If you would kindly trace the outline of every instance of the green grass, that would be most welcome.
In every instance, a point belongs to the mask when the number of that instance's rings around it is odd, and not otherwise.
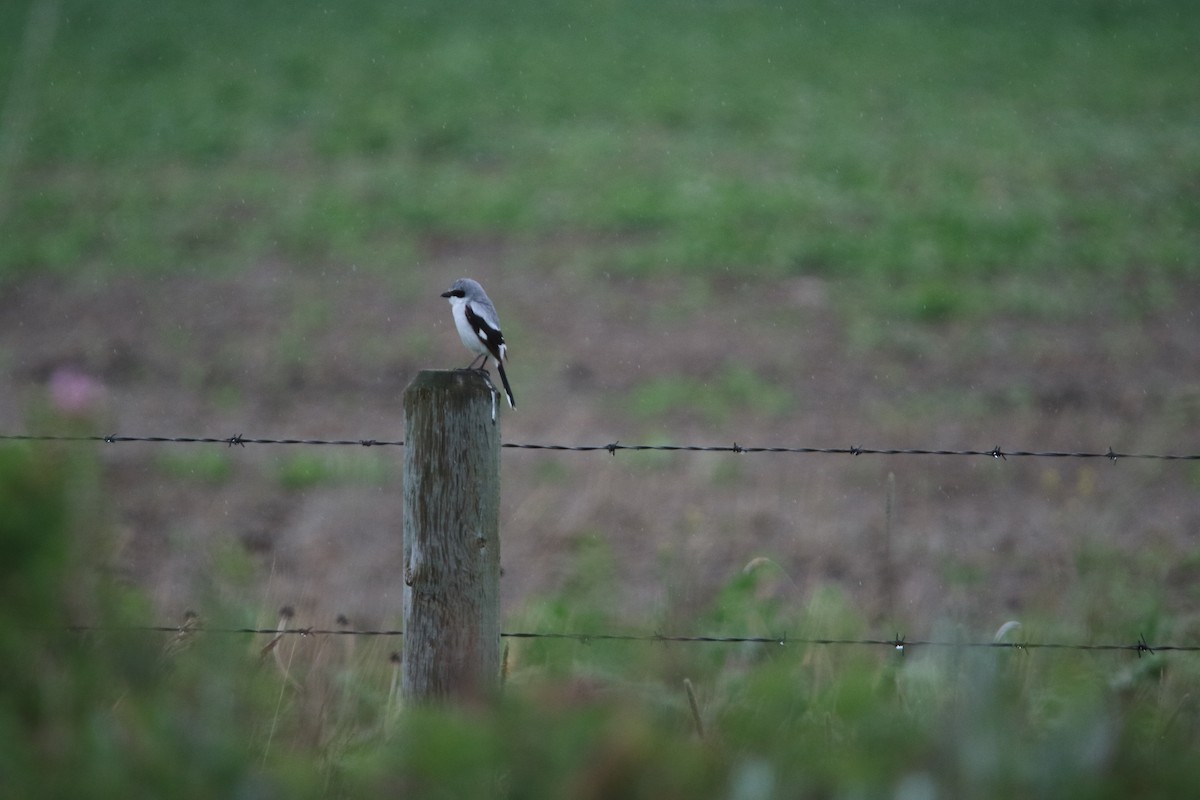
[[[708,380],[676,375],[650,379],[635,387],[624,401],[624,405],[637,417],[654,420],[673,418],[678,419],[681,415],[696,414],[707,423],[716,426],[726,422],[738,413],[750,413],[777,416],[791,409],[795,404],[790,392],[777,386],[745,367],[728,365]]]
[[[481,3],[199,4],[65,0],[50,62],[33,71],[31,137],[17,144],[0,220],[0,283],[40,274],[113,276],[244,269],[262,260],[308,269],[393,267],[423,257],[430,240],[580,243],[572,264],[636,276],[687,275],[688,302],[715,307],[718,278],[817,275],[835,284],[856,347],[878,343],[880,310],[932,323],[999,312],[1051,315],[1089,312],[1116,298],[1128,314],[1176,302],[1175,283],[1196,278],[1200,236],[1200,85],[1194,77],[1198,7],[1192,2],[817,1],[783,8],[744,3]],[[55,449],[0,448],[0,775],[12,795],[677,797],[916,796],[1187,797],[1200,782],[1199,656],[1189,653],[1098,653],[808,646],[511,641],[505,697],[492,709],[397,709],[388,655],[396,640],[293,637],[262,658],[262,639],[204,634],[174,653],[170,635],[118,630],[155,621],[147,601],[95,569],[107,561],[101,535],[76,536],[76,526],[105,519],[95,466],[69,462]],[[669,632],[719,635],[882,636],[845,595],[819,585],[797,606],[773,601],[761,573],[737,571],[713,601],[617,619],[610,598],[628,589],[599,533],[580,540],[572,575],[505,621],[508,630]],[[1196,641],[1194,555],[1129,557],[1080,547],[1052,607],[1022,618],[1021,636],[1037,641]],[[671,376],[642,384],[631,395],[647,425],[690,407],[712,425],[740,413],[783,414],[795,401],[755,373],[729,367],[705,381]],[[271,461],[277,483],[292,490],[385,480],[387,464],[335,456]],[[324,301],[299,301],[272,341],[285,363],[303,362],[330,319]],[[30,2],[0,3],[0,93],[8,91]],[[220,484],[232,478],[228,459],[189,454],[156,463],[167,475]],[[975,591],[979,567],[948,558],[930,565],[953,591]],[[248,556],[232,541],[219,556],[220,584],[254,579]],[[987,639],[991,631],[960,631],[952,620],[911,620],[907,635]],[[209,626],[254,624],[255,609],[202,608]],[[707,737],[697,737],[682,680],[694,684]],[[82,621],[115,628],[89,636],[63,629]],[[1191,419],[1195,405],[1184,391],[1171,413]],[[218,385],[210,401],[236,405],[236,390]],[[648,452],[639,463],[651,470],[673,456]],[[917,330],[910,353],[941,329]]]
[[[992,283],[1014,276],[1050,284],[1072,275],[1152,286],[1196,275],[1199,241],[1200,87],[1194,79],[1194,37],[1200,10],[1185,0],[980,3],[811,2],[796,6],[661,3],[465,4],[350,2],[329,8],[278,3],[159,4],[127,0],[98,5],[66,0],[52,57],[33,88],[36,114],[8,191],[15,201],[0,229],[0,278],[42,270],[156,271],[231,268],[271,257],[307,265],[389,265],[414,259],[430,237],[495,236],[532,243],[569,233],[590,244],[580,261],[639,274],[670,272],[825,275],[850,282],[861,302],[931,320],[985,309]],[[26,2],[8,6],[5,43],[16,46]],[[0,60],[0,87],[12,73],[12,58]]]
[[[99,466],[50,449],[8,446],[0,451],[0,651],[7,669],[0,691],[0,769],[8,791],[27,797],[146,794],[161,797],[241,796],[354,797],[391,793],[449,797],[815,797],[919,793],[923,796],[1186,797],[1200,779],[1200,705],[1194,697],[1200,662],[1194,653],[1090,652],[803,644],[800,639],[880,637],[841,591],[815,586],[806,603],[781,602],[769,590],[777,568],[758,559],[745,571],[732,564],[728,584],[716,598],[684,608],[650,610],[637,622],[614,617],[609,599],[623,584],[616,560],[601,537],[582,539],[560,592],[538,599],[506,621],[507,629],[591,633],[621,631],[788,637],[788,644],[719,644],[508,639],[504,695],[491,707],[410,708],[393,693],[396,667],[388,656],[401,639],[289,636],[264,651],[267,638],[216,631],[255,624],[255,613],[223,607],[216,594],[202,613],[203,630],[189,637],[134,629],[152,622],[149,602],[96,569],[99,538],[72,536],[73,520],[94,520],[96,498],[70,489]],[[1126,642],[1143,633],[1152,643],[1194,640],[1195,615],[1165,611],[1174,569],[1194,570],[1195,557],[1176,564],[1091,549],[1078,553],[1078,579],[1052,617],[1027,619],[1008,641]],[[915,620],[909,637],[986,642],[992,633]],[[248,579],[243,557],[222,558],[223,580]],[[80,623],[104,628],[87,633],[67,628]]]

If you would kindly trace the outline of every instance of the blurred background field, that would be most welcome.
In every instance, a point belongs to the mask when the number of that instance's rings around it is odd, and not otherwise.
[[[481,280],[497,304],[511,348],[517,409],[501,418],[505,441],[725,444],[1200,452],[1200,81],[1195,80],[1200,9],[1185,1],[556,3],[168,3],[35,0],[0,4],[0,423],[4,431],[400,439],[403,388],[419,369],[458,367],[465,359],[439,292],[463,274]],[[985,653],[889,657],[877,651],[649,648],[549,643],[515,648],[507,703],[484,717],[391,713],[386,642],[299,646],[300,682],[258,664],[253,643],[208,637],[164,665],[158,638],[57,635],[0,639],[24,676],[6,696],[0,737],[26,741],[2,770],[53,796],[104,778],[188,793],[178,762],[200,751],[196,792],[351,794],[390,788],[457,795],[697,796],[1126,794],[1195,785],[1195,771],[1176,755],[1196,746],[1195,656]],[[662,454],[503,453],[504,628],[662,630],[678,634],[987,637],[1014,617],[1030,638],[1196,643],[1200,470],[1192,463]],[[30,537],[8,564],[41,563],[34,589],[5,579],[13,621],[44,610],[46,624],[178,622],[188,608],[241,625],[270,625],[286,603],[304,624],[394,627],[400,616],[400,451],[126,445],[7,450],[5,542]],[[709,736],[697,738],[680,681],[696,684]]]

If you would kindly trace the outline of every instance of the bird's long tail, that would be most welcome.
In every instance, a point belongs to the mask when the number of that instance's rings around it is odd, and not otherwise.
[[[505,371],[502,363],[498,359],[496,363],[498,371],[504,387],[510,408],[515,408],[515,403],[512,391]]]

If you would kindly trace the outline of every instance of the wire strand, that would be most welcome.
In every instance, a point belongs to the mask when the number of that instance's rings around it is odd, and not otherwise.
[[[662,452],[700,452],[738,454],[775,454],[875,456],[938,456],[983,457],[999,460],[1011,458],[1106,459],[1113,462],[1126,459],[1172,461],[1200,461],[1200,453],[1152,453],[1118,452],[1109,447],[1104,451],[1063,451],[1007,450],[997,445],[989,449],[883,448],[856,446],[838,447],[784,446],[746,446],[735,442],[729,445],[670,444],[622,444],[619,440],[606,444],[575,445],[548,443],[508,442],[500,444],[503,448],[529,450],[575,452],[606,452],[614,456],[617,452],[657,451]],[[204,436],[140,436],[113,434],[103,435],[68,435],[0,434],[0,441],[121,443],[222,444],[229,447],[255,445],[348,446],[405,446],[402,440],[373,439],[274,438],[250,437],[239,434],[224,437]]]
[[[901,635],[890,638],[843,638],[772,636],[724,636],[615,633],[549,632],[516,631],[499,633],[502,638],[541,640],[563,640],[586,644],[599,642],[726,644],[759,644],[785,647],[790,645],[811,646],[880,646],[902,651],[908,648],[926,647],[933,648],[1021,650],[1060,650],[1086,652],[1103,652],[1126,651],[1138,653],[1175,652],[1200,653],[1200,645],[1151,644],[1143,637],[1132,643],[1097,643],[941,640],[907,639]],[[372,629],[297,627],[292,628],[210,627],[186,623],[180,626],[162,625],[135,626],[74,625],[61,628],[39,630],[61,630],[76,633],[107,633],[111,632],[188,634],[205,633],[232,635],[399,637],[405,635],[401,629]]]

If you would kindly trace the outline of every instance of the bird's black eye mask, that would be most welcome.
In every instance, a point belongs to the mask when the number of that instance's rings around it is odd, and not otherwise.
[[[459,288],[458,290],[454,290],[445,292],[440,295],[445,298],[453,297],[458,298],[462,298],[465,296],[465,292]]]

